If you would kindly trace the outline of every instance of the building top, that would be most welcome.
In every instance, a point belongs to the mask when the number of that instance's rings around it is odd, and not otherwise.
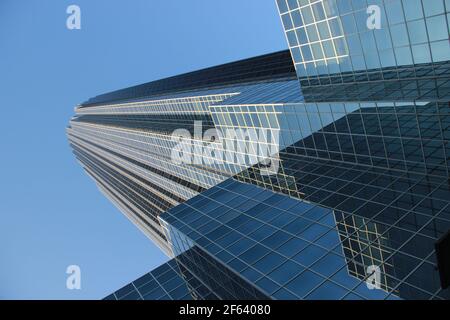
[[[296,78],[295,70],[289,50],[286,50],[268,54],[252,58],[242,60],[204,69],[175,76],[150,82],[100,95],[90,99],[81,105],[82,108],[99,105],[112,102],[127,101],[154,96],[192,90],[244,83],[249,83],[255,81],[273,80],[285,78]]]

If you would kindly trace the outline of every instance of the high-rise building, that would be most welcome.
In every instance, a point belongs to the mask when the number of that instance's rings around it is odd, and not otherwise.
[[[77,116],[71,120],[68,135],[76,156],[104,193],[173,259],[169,263],[146,275],[108,297],[114,299],[435,299],[450,299],[450,291],[447,287],[448,270],[442,261],[448,261],[450,248],[435,249],[450,229],[450,48],[449,37],[450,1],[446,0],[358,0],[276,0],[290,50],[228,64],[158,81],[96,97],[76,108]],[[214,161],[235,139],[246,147],[234,150],[234,156]],[[231,137],[227,134],[210,136],[210,128],[222,132],[245,132]],[[176,139],[182,135],[194,136],[191,140]],[[253,149],[270,150],[262,156]],[[174,150],[184,161],[174,160]]]
[[[98,96],[76,107],[76,115],[71,121],[67,132],[70,143],[77,158],[85,170],[96,182],[100,190],[132,221],[164,251],[171,257],[172,252],[162,231],[158,217],[163,212],[195,196],[246,168],[242,166],[234,166],[232,162],[223,164],[191,163],[175,163],[172,159],[172,152],[179,143],[171,134],[176,130],[185,130],[191,134],[194,147],[202,146],[205,132],[230,118],[224,119],[223,110],[211,108],[220,102],[234,98],[251,99],[254,93],[258,91],[280,95],[279,99],[299,96],[299,87],[296,80],[295,71],[289,52],[284,51],[211,68],[149,83]],[[193,149],[190,155],[195,155],[197,150]]]

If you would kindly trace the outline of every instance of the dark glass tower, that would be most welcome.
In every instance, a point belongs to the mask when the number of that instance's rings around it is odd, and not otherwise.
[[[435,251],[435,245],[450,230],[450,51],[449,36],[450,0],[380,0],[373,4],[360,0],[277,0],[278,7],[290,50],[195,72],[99,96],[78,107],[68,132],[76,156],[101,188],[114,202],[173,258],[168,264],[173,272],[161,281],[152,272],[108,298],[223,299],[450,299],[450,292],[442,280],[448,271],[437,262],[448,260],[449,247]],[[194,132],[194,122],[202,120],[204,132],[211,127],[220,130],[260,129],[279,137],[276,152],[269,155],[268,163],[277,163],[277,171],[266,174],[267,161],[242,164],[231,160],[221,164],[174,164],[169,157],[174,145],[169,136],[173,130],[181,128]],[[271,145],[270,141],[258,140],[258,145]]]

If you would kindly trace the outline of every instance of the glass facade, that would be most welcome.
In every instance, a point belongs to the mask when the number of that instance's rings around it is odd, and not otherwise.
[[[214,294],[199,282],[195,282],[195,278],[189,277],[188,271],[184,270],[182,272],[176,263],[173,259],[162,265],[106,297],[104,300],[192,300],[193,298],[212,299],[216,298]]]
[[[450,291],[440,283],[448,271],[439,269],[435,246],[450,229],[450,45],[449,38],[450,0],[276,0],[289,50],[194,72],[98,96],[77,107],[67,132],[76,157],[104,193],[172,258],[169,264],[174,278],[183,279],[187,290],[174,297],[155,280],[143,291],[134,283],[108,298],[121,299],[127,295],[141,299],[152,290],[163,292],[158,299],[450,299]],[[195,142],[221,152],[227,135],[212,143],[201,136],[210,129],[238,131],[257,129],[277,139],[252,139],[257,148],[274,150],[263,162],[260,158],[244,164],[232,158],[220,163],[198,164],[175,163],[169,158],[176,144],[169,135],[179,128],[195,136],[197,122],[203,123]],[[276,164],[276,170],[267,174],[268,164]]]
[[[356,274],[355,267],[364,268],[364,264],[357,258],[346,253],[345,241],[350,241],[350,233],[346,234],[336,226],[343,220],[339,214],[330,209],[269,191],[263,188],[243,183],[230,179],[186,202],[162,215],[169,241],[179,255],[196,245],[200,247],[267,295],[274,299],[379,299],[388,298],[397,299],[398,295],[391,295],[385,290],[369,290],[365,284],[366,273]],[[373,259],[377,257],[374,252]]]
[[[162,231],[158,217],[163,212],[191,198],[248,167],[240,165],[232,160],[222,164],[210,163],[177,163],[172,160],[172,152],[179,143],[173,139],[172,133],[176,130],[183,130],[193,136],[193,145],[198,146],[207,146],[211,143],[203,139],[206,131],[218,127],[217,113],[212,112],[211,107],[231,98],[239,96],[243,99],[251,99],[255,90],[264,91],[270,96],[278,93],[279,99],[289,97],[299,97],[299,89],[289,50],[231,63],[120,90],[95,97],[75,108],[76,116],[71,119],[67,132],[70,144],[76,157],[85,170],[96,182],[100,190],[134,223],[168,255],[172,257],[173,253]],[[187,155],[193,157],[203,154],[194,147]],[[196,123],[201,123],[200,133],[196,129]]]
[[[450,50],[448,39],[449,27],[448,22],[449,2],[442,0],[431,1],[423,0],[377,0],[373,1],[359,0],[276,0],[298,75],[302,80],[302,85],[319,83],[323,85],[360,81],[375,81],[426,77],[449,66]],[[428,69],[427,73],[418,72]]]

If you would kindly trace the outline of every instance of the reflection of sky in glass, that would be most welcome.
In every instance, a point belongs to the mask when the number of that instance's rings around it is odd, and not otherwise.
[[[291,1],[279,0],[277,1],[286,35],[299,77],[374,69],[446,61],[450,59],[450,53],[448,17],[449,8],[445,8],[444,1],[398,0],[379,2],[380,10],[381,29],[370,30],[366,25],[373,12],[368,13],[365,1],[357,2],[329,0],[311,1]]]
[[[393,288],[387,284],[386,270],[383,266],[384,262],[380,256],[381,246],[370,244],[363,236],[371,234],[378,236],[375,225],[363,220],[359,223],[342,220],[341,213],[316,205],[275,194],[255,186],[243,184],[233,180],[229,180],[173,209],[161,216],[175,253],[179,254],[191,249],[193,245],[198,245],[217,259],[245,277],[269,295],[280,298],[294,297],[308,299],[362,299],[384,299]],[[366,284],[366,269],[372,263],[381,266],[382,276],[381,289],[369,289]],[[364,257],[352,253],[349,248],[360,251],[368,249]],[[360,239],[359,243],[352,240],[352,248],[348,244],[350,238]],[[206,227],[212,232],[199,232]],[[383,254],[390,255],[389,251]]]
[[[326,70],[328,65],[339,64],[343,58],[348,56],[348,50],[345,42],[343,29],[336,8],[331,3],[318,1],[320,2],[304,5],[294,8],[288,13],[282,14],[282,19],[286,32],[287,39],[297,68],[297,72],[301,75],[307,70],[320,69]]]

